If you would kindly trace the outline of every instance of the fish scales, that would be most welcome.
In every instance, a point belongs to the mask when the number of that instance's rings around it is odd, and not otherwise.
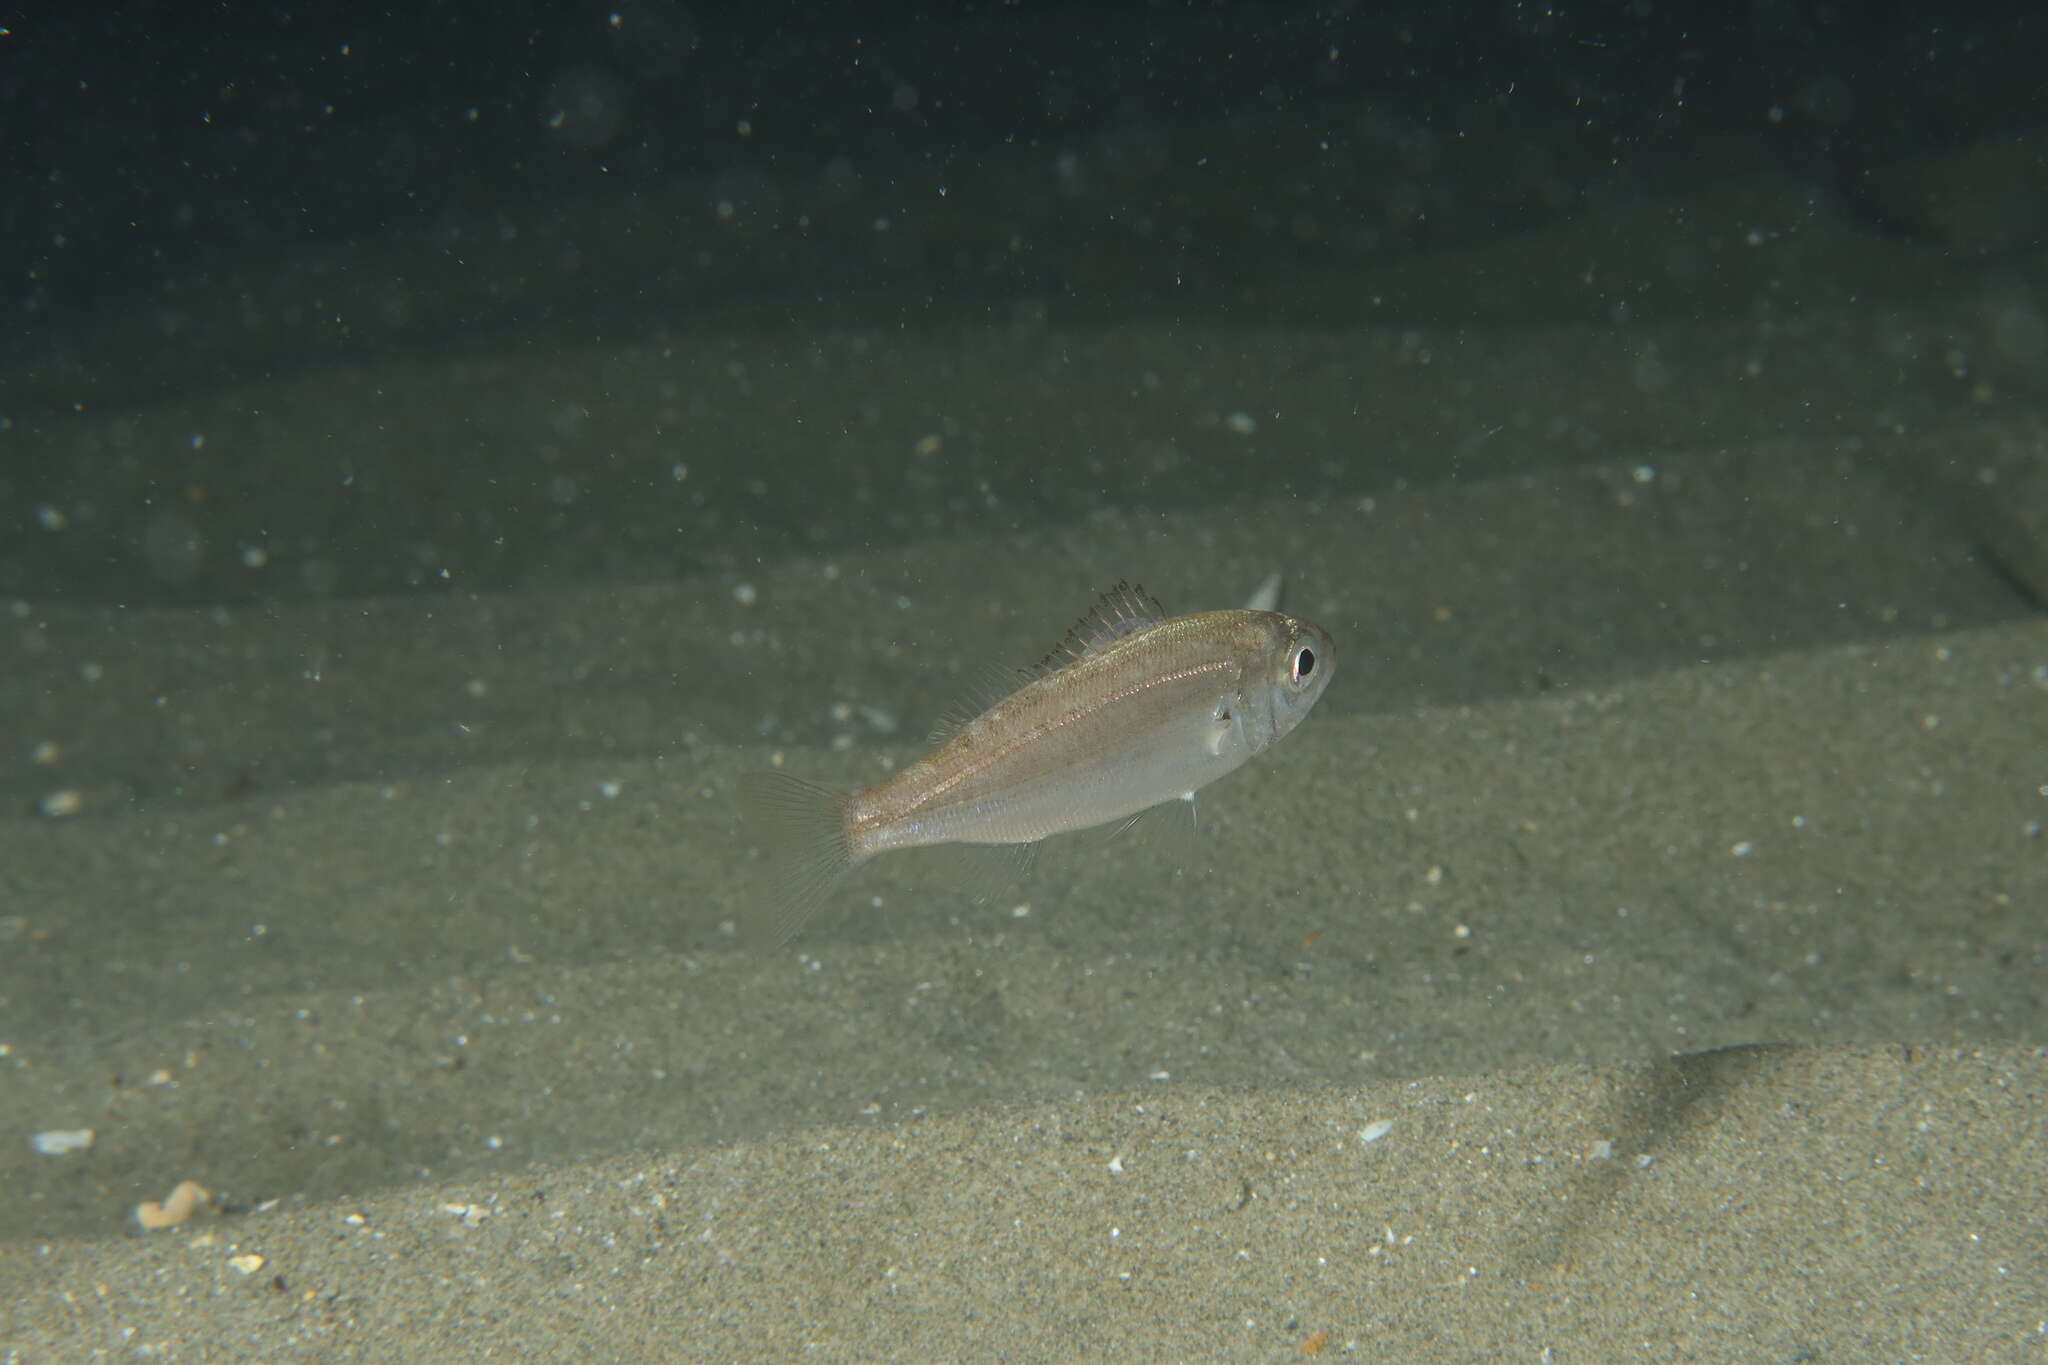
[[[853,798],[851,834],[857,856],[945,842],[1024,843],[1117,820],[1196,789],[1226,772],[1211,745],[1215,708],[1240,692],[1244,657],[1264,635],[1239,612],[1216,612],[1168,620],[1118,640],[1107,648],[1032,681],[964,726],[938,750]]]
[[[779,773],[751,775],[743,792],[749,813],[766,835],[779,873],[789,933],[847,870],[883,852],[940,844],[1030,845],[1048,837],[1130,818],[1162,802],[1186,796],[1247,762],[1293,728],[1316,702],[1335,671],[1332,641],[1322,628],[1278,612],[1246,609],[1169,618],[1140,590],[1122,584],[1105,595],[1030,680],[958,729],[934,751],[875,785],[840,793]]]

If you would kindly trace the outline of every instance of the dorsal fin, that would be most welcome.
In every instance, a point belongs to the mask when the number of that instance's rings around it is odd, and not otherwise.
[[[970,668],[971,677],[961,697],[942,711],[926,739],[931,746],[938,747],[950,740],[971,721],[1033,679],[1033,670],[984,663]]]
[[[1102,594],[1090,612],[1072,627],[1061,642],[1040,661],[1039,673],[1048,673],[1103,650],[1118,640],[1167,619],[1165,611],[1142,587],[1121,582]]]

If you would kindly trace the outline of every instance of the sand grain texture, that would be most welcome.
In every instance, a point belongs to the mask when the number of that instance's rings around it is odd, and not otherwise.
[[[32,543],[0,634],[0,1180],[0,1358],[91,1359],[1289,1360],[1320,1354],[1426,1360],[2040,1360],[2048,1337],[2043,1045],[2048,1045],[2048,640],[2039,539],[2045,451],[2033,366],[1974,346],[1975,306],[1855,303],[1774,319],[1431,327],[947,321],[925,328],[687,320],[624,340],[550,333],[378,357],[133,411],[31,414],[8,434],[23,465],[124,511]],[[1289,609],[1335,633],[1340,673],[1302,731],[1204,794],[1194,838],[1059,839],[1014,894],[979,904],[914,853],[863,869],[792,946],[773,946],[765,869],[732,800],[740,775],[775,761],[814,781],[872,783],[990,669],[1038,659],[1107,584],[1140,581],[1176,612],[1230,606],[1279,569]],[[215,1200],[177,1228],[143,1235],[132,1211],[193,1179]],[[36,1132],[83,1129],[89,1150],[41,1156]],[[275,448],[307,453],[265,484],[248,461]],[[1478,248],[1428,269],[1494,281]]]

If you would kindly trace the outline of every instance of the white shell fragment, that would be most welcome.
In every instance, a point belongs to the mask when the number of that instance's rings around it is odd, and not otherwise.
[[[179,1183],[164,1202],[145,1200],[136,1206],[135,1219],[144,1230],[153,1231],[179,1225],[188,1219],[196,1209],[210,1197],[208,1191],[196,1181],[188,1179]]]
[[[88,1128],[67,1130],[47,1130],[36,1133],[31,1140],[33,1148],[39,1155],[58,1156],[91,1149],[95,1140],[95,1130]]]

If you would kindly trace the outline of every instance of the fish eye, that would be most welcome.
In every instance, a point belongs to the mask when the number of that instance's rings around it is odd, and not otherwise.
[[[1316,656],[1311,648],[1305,646],[1296,650],[1291,667],[1291,681],[1298,683],[1302,682],[1310,676],[1316,665]]]

